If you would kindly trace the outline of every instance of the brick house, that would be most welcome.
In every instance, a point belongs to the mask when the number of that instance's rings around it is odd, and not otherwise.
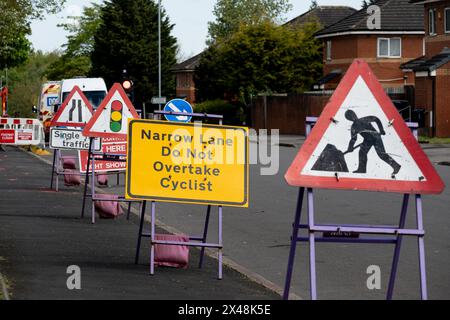
[[[355,58],[362,58],[366,60],[388,93],[404,93],[404,86],[413,86],[415,82],[415,73],[411,70],[402,70],[399,66],[422,55],[424,51],[424,40],[423,10],[408,0],[380,0],[375,3],[380,9],[380,28],[374,29],[368,22],[370,17],[366,9],[362,9],[326,28],[317,33],[316,37],[323,40],[324,44],[323,60],[324,66],[324,77],[317,82],[315,89],[328,89],[332,90],[336,88],[342,76],[346,71]]]
[[[194,75],[195,69],[198,65],[201,57],[201,53],[191,57],[191,58],[176,65],[170,70],[175,73],[176,79],[176,96],[179,98],[184,98],[190,103],[195,103],[195,90]]]
[[[316,21],[323,27],[327,27],[332,24],[355,12],[356,10],[350,7],[344,6],[319,6],[287,22],[285,25],[294,27],[299,27],[308,22]],[[180,98],[184,98],[191,103],[195,103],[195,88],[194,77],[195,69],[198,65],[201,57],[201,53],[193,57],[174,66],[171,70],[175,73],[176,79],[176,95]]]
[[[426,110],[426,126],[423,133],[431,136],[444,137],[450,137],[450,0],[411,0],[411,2],[424,11],[424,21],[426,33],[425,40],[425,48],[424,55],[410,61],[402,66],[402,68],[414,71],[416,76],[415,87],[415,106]]]

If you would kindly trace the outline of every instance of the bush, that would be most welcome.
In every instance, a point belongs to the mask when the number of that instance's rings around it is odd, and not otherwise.
[[[233,103],[223,100],[218,99],[214,100],[209,100],[195,105],[194,109],[196,113],[206,113],[210,114],[223,115],[223,124],[230,125],[242,125],[245,120],[244,106],[239,103]],[[215,121],[208,120],[207,122],[213,122]]]

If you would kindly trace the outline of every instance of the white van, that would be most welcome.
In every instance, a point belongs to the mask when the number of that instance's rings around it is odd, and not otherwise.
[[[60,95],[61,91],[61,81],[51,81],[43,84],[42,86],[38,104],[39,107],[37,111],[38,113],[38,119],[43,122],[53,116],[54,109],[54,105],[59,104]]]
[[[75,86],[78,86],[83,92],[91,104],[94,109],[97,109],[107,94],[107,88],[105,82],[102,78],[87,78],[79,77],[81,78],[66,79],[62,81],[61,88],[60,104],[62,104]]]

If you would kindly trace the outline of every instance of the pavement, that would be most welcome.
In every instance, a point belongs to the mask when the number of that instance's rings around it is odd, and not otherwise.
[[[233,208],[224,208],[224,254],[227,262],[249,278],[278,292],[282,292],[286,271],[292,225],[298,190],[286,184],[283,176],[304,141],[304,136],[281,136],[279,141],[271,140],[271,145],[280,147],[279,171],[274,177],[261,175],[262,164],[253,164],[250,169],[250,205],[249,209]],[[388,245],[331,244],[319,243],[316,248],[317,257],[318,299],[385,299],[386,290],[394,247]],[[398,224],[402,196],[397,194],[327,190],[315,190],[316,221],[322,223]],[[450,191],[448,187],[443,194],[435,196],[424,196],[424,222],[426,233],[425,242],[429,295],[429,299],[450,299],[450,218],[448,211],[450,200]],[[204,222],[205,208],[201,206],[157,203],[157,223],[168,231],[198,234]],[[395,299],[420,299],[417,240],[410,238],[404,238],[394,296]],[[296,259],[291,292],[295,294],[294,298],[309,298],[308,251],[306,244],[299,244]],[[438,164],[450,161],[450,145],[431,145],[421,145],[446,184],[450,183],[450,167]],[[366,285],[368,276],[367,267],[375,264],[381,268],[382,285],[380,290],[369,290]],[[411,200],[407,223],[407,227],[415,226],[415,216],[414,205]],[[123,180],[119,186],[111,185],[111,192],[123,194]],[[211,226],[217,225],[216,214],[212,215]],[[210,238],[216,238],[215,228],[211,228]],[[259,145],[253,140],[251,147],[255,148]],[[47,161],[52,158],[47,156]]]
[[[199,254],[197,249],[190,249],[190,264],[188,269],[157,268],[154,276],[149,276],[149,250],[148,241],[143,241],[140,264],[135,266],[134,259],[139,220],[134,215],[129,222],[123,217],[113,220],[98,220],[97,224],[91,225],[89,217],[83,220],[79,217],[82,198],[81,188],[65,187],[57,193],[48,189],[50,180],[50,167],[29,153],[13,147],[6,147],[7,151],[0,154],[0,273],[8,286],[7,295],[12,299],[121,299],[153,299],[212,300],[220,299],[241,300],[254,299],[259,300],[280,299],[279,295],[252,281],[240,273],[225,267],[223,280],[217,280],[217,260],[206,257],[204,269],[197,269]],[[81,270],[81,290],[68,290],[66,283],[68,279],[67,268],[73,265],[79,266]]]

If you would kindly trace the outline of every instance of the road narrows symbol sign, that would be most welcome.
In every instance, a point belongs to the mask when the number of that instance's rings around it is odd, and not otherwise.
[[[84,127],[91,119],[92,115],[94,112],[92,107],[88,100],[79,87],[75,86],[70,93],[54,117],[51,123],[51,127],[57,126],[78,127]]]
[[[355,60],[340,83],[286,174],[285,178],[290,185],[304,187],[374,191],[423,194],[441,193],[445,186],[438,174],[366,62],[362,60]]]
[[[128,140],[129,146],[127,159],[126,190],[125,194],[128,199],[142,199],[155,201],[218,205],[240,207],[248,207],[249,181],[249,152],[248,129],[243,127],[236,127],[212,125],[184,124],[173,122],[145,120],[131,120],[129,125]]]
[[[94,114],[91,120],[87,124],[83,131],[83,135],[88,137],[117,138],[126,138],[128,126],[127,128],[128,119],[138,119],[139,117],[132,103],[119,83],[115,83],[108,94]]]

